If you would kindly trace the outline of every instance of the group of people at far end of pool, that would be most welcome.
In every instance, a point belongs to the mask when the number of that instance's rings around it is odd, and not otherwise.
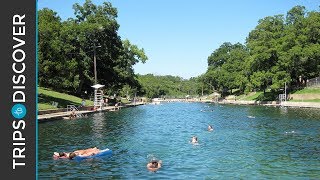
[[[194,136],[192,137],[190,142],[193,144],[197,144],[198,143],[198,139],[197,136]],[[208,131],[213,131],[214,129],[212,125],[208,125]]]
[[[56,158],[63,158],[72,159],[77,156],[91,156],[96,154],[100,152],[100,151],[101,150],[96,147],[92,147],[94,148],[90,148],[81,150],[76,150],[72,152],[63,152],[57,153],[59,152],[54,152],[54,155],[52,155]]]

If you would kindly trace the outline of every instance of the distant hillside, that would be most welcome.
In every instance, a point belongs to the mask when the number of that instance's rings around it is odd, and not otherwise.
[[[141,89],[141,93],[146,95],[147,97],[152,98],[164,96],[168,97],[183,98],[187,95],[196,95],[198,94],[197,90],[199,86],[195,79],[186,80],[178,76],[173,76],[169,75],[163,76],[159,76],[151,74],[146,74],[148,75],[138,75],[137,78],[142,87]]]

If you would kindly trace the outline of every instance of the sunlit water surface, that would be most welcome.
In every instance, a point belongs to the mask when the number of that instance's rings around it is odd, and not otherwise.
[[[39,157],[38,174],[39,179],[51,178],[92,179],[98,178],[109,179],[228,179],[275,179],[320,179],[320,111],[315,109],[303,109],[281,108],[258,106],[238,106],[197,103],[166,103],[159,105],[147,105],[131,108],[122,109],[116,112],[97,113],[82,119],[53,121],[39,124],[38,153]],[[112,149],[113,155],[105,157],[80,161],[66,160],[52,160],[53,151],[69,151],[94,147]],[[149,159],[154,156],[163,161],[163,167],[156,172],[147,171],[146,165]],[[199,144],[195,145],[188,143],[193,135],[198,136]],[[214,125],[214,131],[210,132],[206,129],[209,124]]]

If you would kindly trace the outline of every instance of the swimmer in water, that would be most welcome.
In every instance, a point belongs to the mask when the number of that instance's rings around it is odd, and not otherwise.
[[[208,125],[208,131],[213,131],[213,127],[210,125]]]
[[[195,136],[193,136],[191,140],[191,143],[195,144],[198,143],[198,138]]]
[[[163,161],[159,160],[154,159],[150,161],[147,165],[148,170],[155,172],[156,171],[160,168],[161,168],[162,162]]]

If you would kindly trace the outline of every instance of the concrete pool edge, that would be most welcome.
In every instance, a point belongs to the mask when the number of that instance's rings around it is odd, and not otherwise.
[[[51,121],[60,120],[64,119],[64,117],[68,117],[69,116],[71,112],[66,111],[65,107],[64,109],[58,110],[56,110],[52,113],[39,114],[38,117],[38,121],[39,123]],[[85,115],[102,112],[114,111],[115,107],[116,106],[106,106],[108,107],[104,107],[100,110],[81,110],[76,113]],[[139,103],[130,104],[126,104],[118,107],[120,108],[118,109],[132,107],[138,106],[146,104],[144,103],[139,102]]]

